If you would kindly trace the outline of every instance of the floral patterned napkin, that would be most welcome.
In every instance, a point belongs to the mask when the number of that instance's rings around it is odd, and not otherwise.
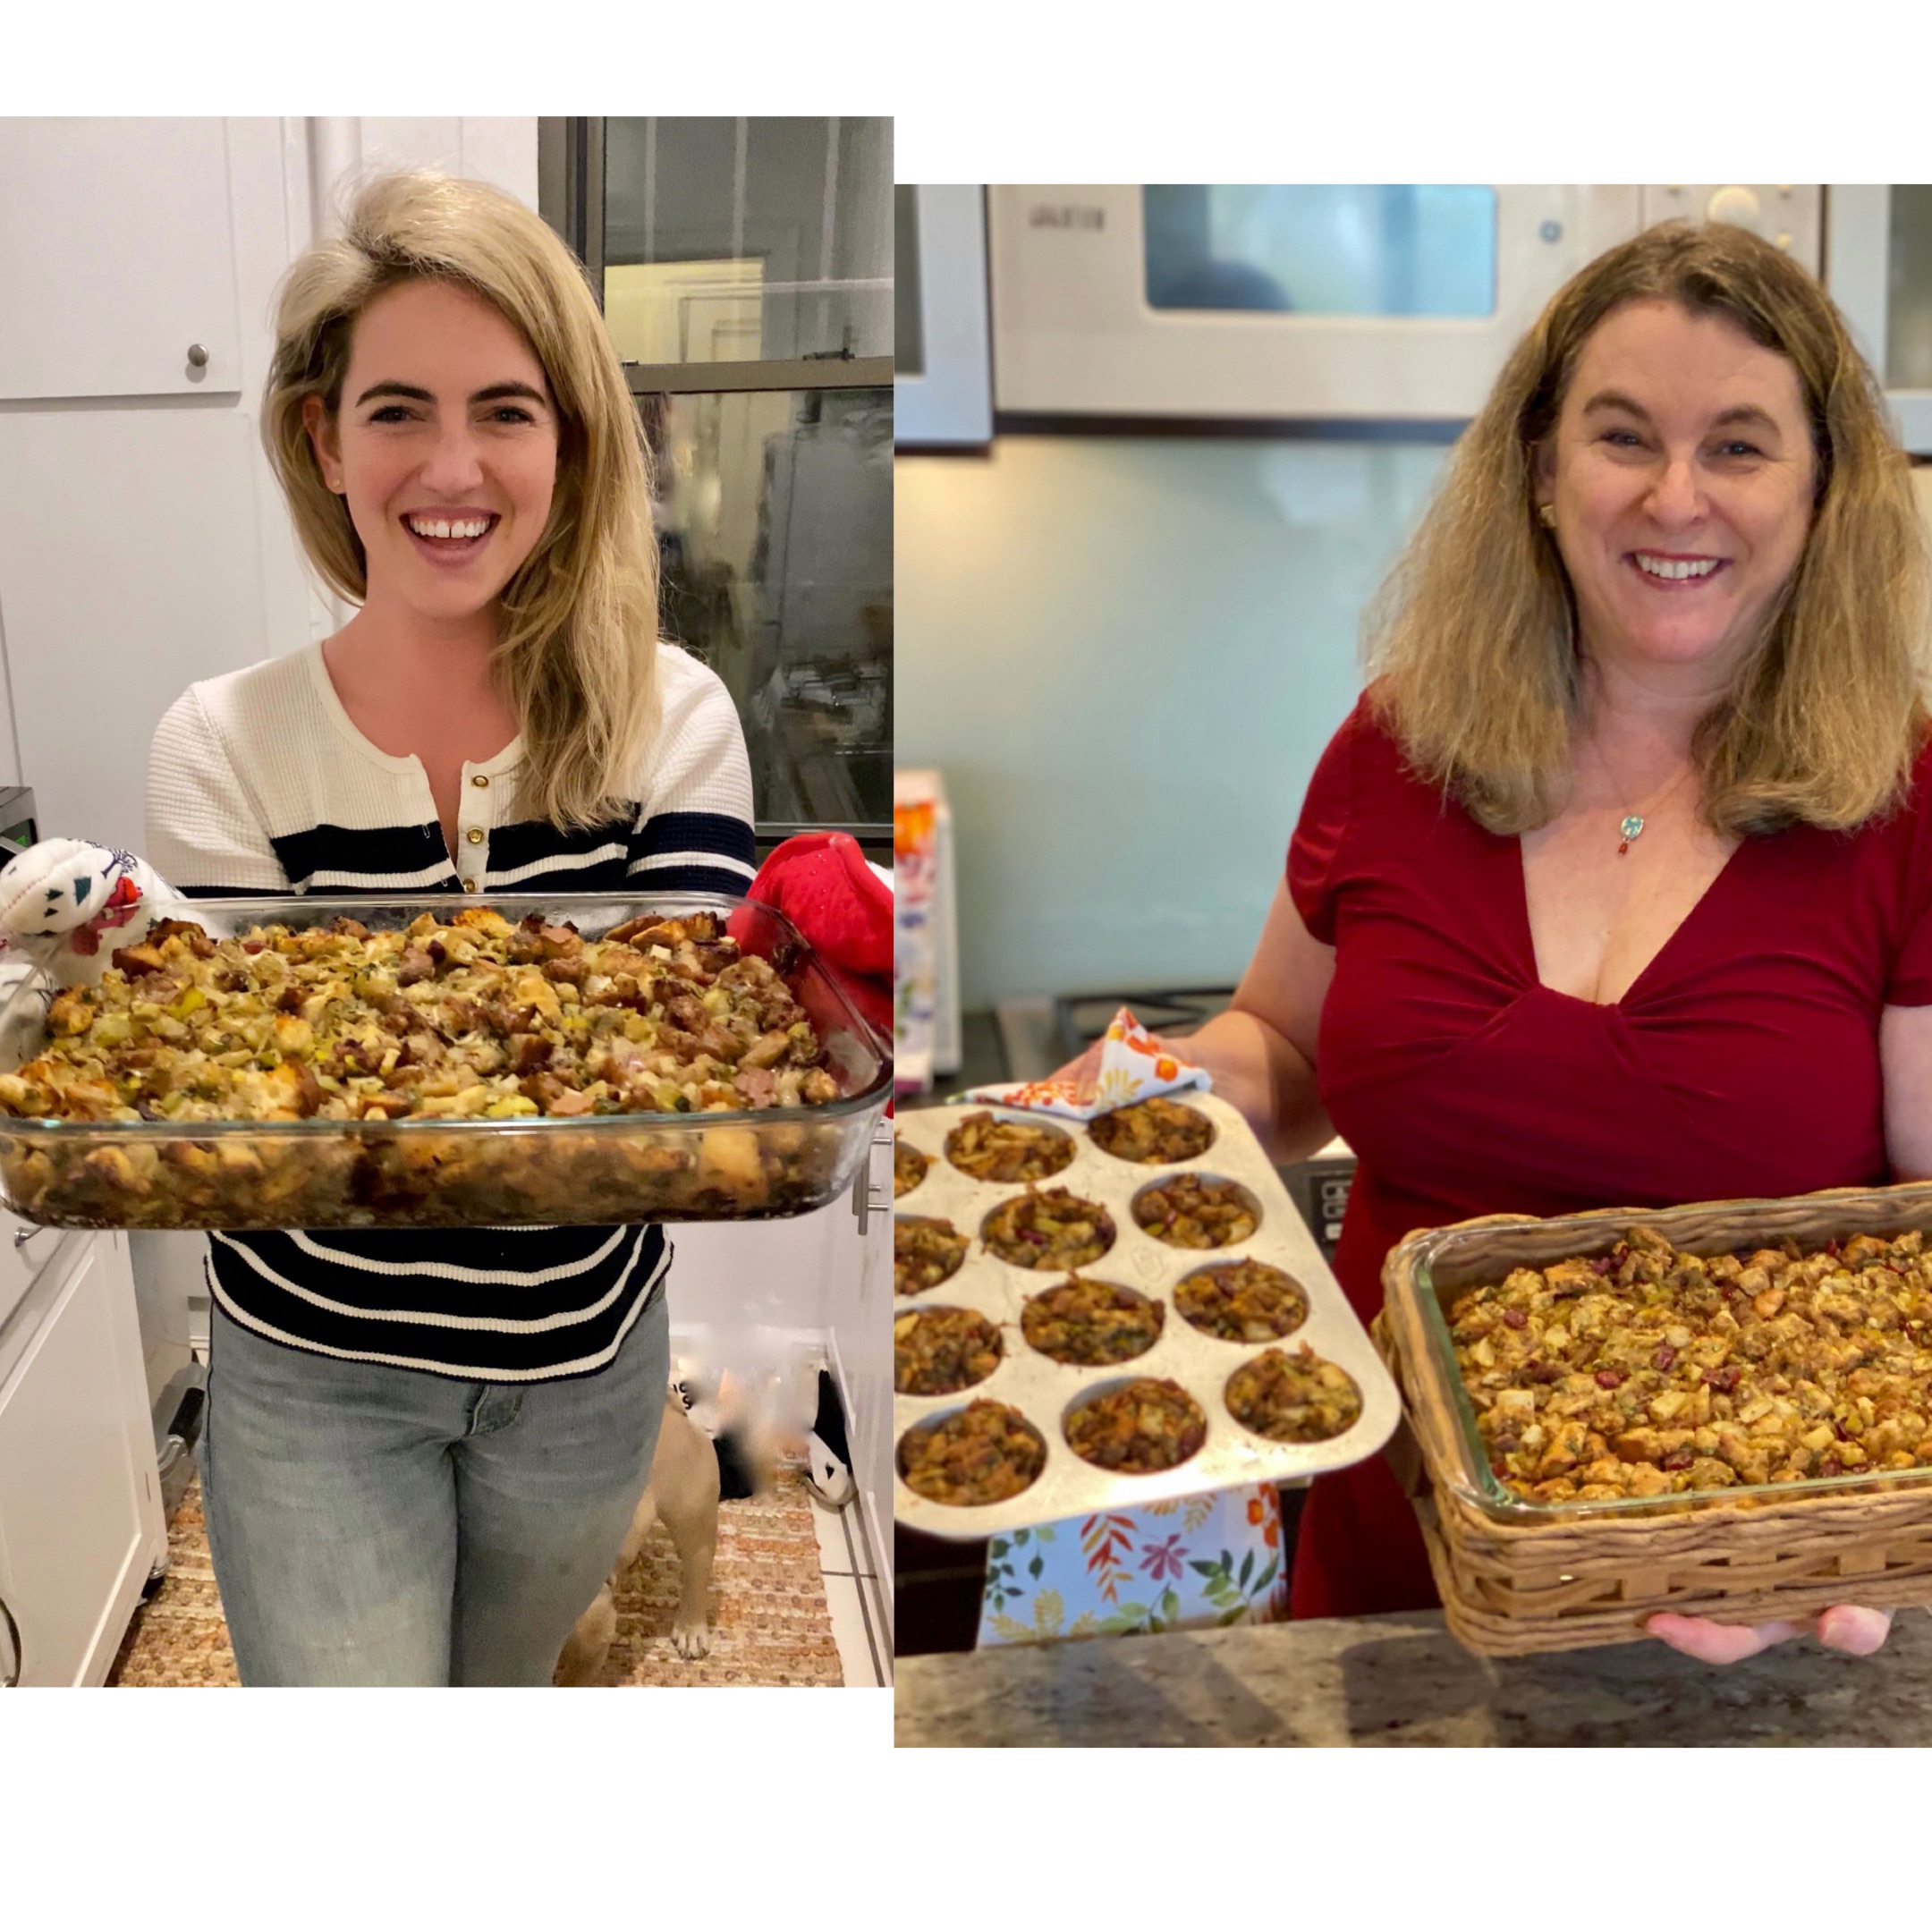
[[[977,1647],[1275,1622],[1287,1617],[1288,1578],[1282,1563],[1282,1512],[1275,1486],[1262,1483],[1126,1510],[1114,1510],[1005,1533],[990,1541]]]
[[[1090,1084],[1063,1080],[998,1083],[972,1088],[959,1098],[1030,1110],[1084,1122],[1139,1101],[1191,1087],[1211,1090],[1211,1077],[1204,1071],[1159,1046],[1123,1004],[1110,1023],[1104,1037],[1097,1078]]]

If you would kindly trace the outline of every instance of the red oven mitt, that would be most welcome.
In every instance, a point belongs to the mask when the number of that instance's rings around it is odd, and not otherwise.
[[[866,862],[858,843],[846,833],[798,835],[775,848],[757,875],[747,895],[771,906],[789,919],[813,947],[858,1011],[886,1040],[892,1037],[893,894]]]

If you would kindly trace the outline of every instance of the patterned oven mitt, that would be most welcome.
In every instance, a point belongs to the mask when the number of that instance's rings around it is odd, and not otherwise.
[[[136,856],[87,841],[56,838],[38,843],[0,869],[0,963],[10,956],[29,960],[64,985],[97,984],[114,949],[139,943],[157,919],[166,915],[176,895],[146,862]]]

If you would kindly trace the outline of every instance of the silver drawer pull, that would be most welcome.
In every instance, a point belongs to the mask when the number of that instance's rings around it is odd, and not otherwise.
[[[13,1241],[16,1250],[21,1250],[38,1235],[54,1231],[43,1225],[31,1225],[17,1230]]]

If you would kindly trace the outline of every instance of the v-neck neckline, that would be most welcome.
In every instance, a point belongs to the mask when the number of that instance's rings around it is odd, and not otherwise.
[[[1620,996],[1614,1001],[1596,1001],[1552,986],[1542,979],[1528,901],[1527,869],[1521,835],[1507,839],[1514,853],[1515,901],[1521,942],[1531,987],[1546,995],[1600,1013],[1622,1013],[1643,988],[1732,873],[1741,853],[1751,841],[1743,837],[1727,856],[1722,867]]]

